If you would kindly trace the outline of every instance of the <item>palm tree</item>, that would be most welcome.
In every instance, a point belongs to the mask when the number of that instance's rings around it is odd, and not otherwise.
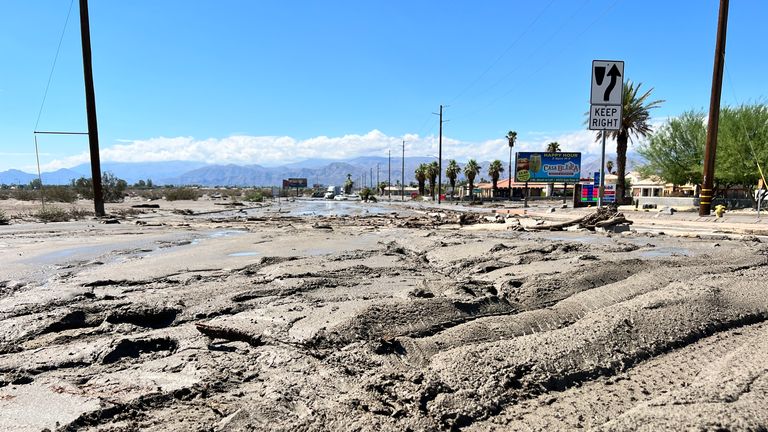
[[[352,180],[352,175],[348,173],[347,178],[344,184],[344,194],[348,195],[352,193],[353,186],[354,182]]]
[[[617,156],[616,160],[617,170],[616,199],[618,204],[623,203],[625,194],[626,158],[627,144],[633,135],[637,138],[645,137],[652,132],[649,110],[659,107],[664,100],[648,101],[653,88],[638,96],[642,83],[635,84],[628,80],[624,83],[623,96],[623,109],[620,130],[609,131],[599,131],[596,137],[596,141],[602,139],[603,132],[609,137],[616,139],[617,147]]]
[[[446,176],[449,180],[451,187],[451,192],[452,198],[454,193],[456,182],[457,176],[461,173],[461,169],[455,160],[449,160],[446,170]]]
[[[554,141],[555,142],[551,142],[547,145],[546,152],[551,153],[558,152],[562,151],[558,142]],[[552,197],[554,190],[554,183],[549,183],[547,186],[547,195],[548,197]]]
[[[497,194],[497,189],[498,191],[497,185],[500,175],[504,170],[501,160],[495,160],[490,163],[488,170],[488,173],[492,180],[493,190],[495,197]]]
[[[424,191],[425,183],[427,175],[427,165],[422,163],[416,168],[415,173],[415,177],[418,183],[418,187],[419,195],[423,195]]]
[[[426,176],[429,181],[430,185],[430,194],[434,199],[435,195],[435,190],[436,180],[438,176],[439,172],[439,166],[436,160],[430,163],[431,164],[426,165]]]
[[[551,142],[547,145],[546,152],[551,152],[549,153],[556,152],[560,152],[561,150],[559,143],[555,141],[556,142]]]
[[[509,185],[509,200],[512,201],[512,182],[513,172],[511,167],[512,155],[512,149],[514,146],[516,140],[517,134],[515,131],[509,131],[506,136],[508,141],[509,149]]]
[[[608,160],[606,163],[606,169],[609,174],[612,174],[613,172],[614,163],[612,160]]]
[[[470,159],[464,168],[464,174],[469,182],[469,186],[470,196],[471,200],[474,200],[473,189],[474,191],[474,181],[475,177],[479,174],[481,169],[477,162],[473,159]]]

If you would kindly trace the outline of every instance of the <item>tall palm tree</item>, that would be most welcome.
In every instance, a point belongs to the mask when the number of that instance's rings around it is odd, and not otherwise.
[[[546,152],[551,152],[549,153],[556,152],[560,152],[561,150],[559,143],[555,141],[556,142],[551,142],[547,145]]]
[[[352,179],[352,174],[348,173],[347,178],[344,184],[344,194],[348,195],[352,193],[353,185],[354,183]]]
[[[475,177],[479,174],[481,169],[477,162],[473,159],[470,159],[464,168],[464,173],[469,183],[470,198],[473,200],[474,198],[473,192],[474,188],[474,181]]]
[[[636,138],[645,137],[652,132],[649,110],[659,107],[665,100],[657,100],[649,101],[653,87],[639,96],[642,83],[635,84],[628,80],[624,83],[623,100],[623,109],[620,129],[613,131],[605,131],[607,137],[616,139],[617,147],[617,154],[616,161],[617,169],[616,200],[618,204],[623,203],[625,194],[626,160],[627,145],[632,136]],[[602,139],[603,130],[596,135],[596,141]]]
[[[548,143],[546,150],[549,153],[560,152],[561,150],[560,146],[558,142],[555,141],[553,142]],[[548,197],[552,197],[554,190],[554,183],[549,183],[547,186],[547,195]]]
[[[609,174],[612,174],[613,172],[614,163],[612,160],[608,160],[606,163],[606,169]]]
[[[449,160],[446,170],[446,176],[449,180],[451,187],[451,192],[452,198],[454,193],[456,182],[457,176],[461,173],[461,169],[455,160]]]
[[[498,191],[497,185],[500,175],[504,170],[501,160],[495,160],[490,163],[488,170],[488,173],[492,180],[492,186],[495,197],[497,194],[497,189]]]
[[[426,169],[426,164],[421,163],[416,169],[415,172],[415,177],[418,183],[418,187],[419,195],[423,195],[424,193],[425,183],[427,174]]]
[[[509,149],[509,186],[508,190],[509,194],[509,200],[512,201],[512,181],[513,173],[511,165],[512,159],[512,149],[515,143],[517,135],[517,131],[511,131],[511,130],[507,133],[506,137],[508,141]]]
[[[430,163],[431,164],[426,165],[426,176],[429,181],[430,185],[430,194],[434,199],[435,194],[435,190],[436,180],[438,176],[439,172],[439,166],[436,160]]]

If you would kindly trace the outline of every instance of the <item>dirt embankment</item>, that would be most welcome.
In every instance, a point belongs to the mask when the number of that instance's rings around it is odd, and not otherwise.
[[[131,248],[116,240],[93,256],[35,255],[35,242],[50,234],[29,232],[22,238],[0,237],[0,241],[28,255],[11,259],[15,271],[0,283],[0,429],[125,430],[572,430],[579,427],[603,430],[676,430],[682,427],[698,429],[763,430],[768,426],[768,248],[758,241],[680,239],[649,235],[464,230],[428,215],[405,217],[384,216],[339,218],[269,217],[222,221],[190,219],[169,239],[170,228],[125,227],[108,232],[131,239]],[[94,243],[92,230],[67,234]],[[41,415],[40,403],[52,408]],[[47,278],[34,277],[37,267]]]

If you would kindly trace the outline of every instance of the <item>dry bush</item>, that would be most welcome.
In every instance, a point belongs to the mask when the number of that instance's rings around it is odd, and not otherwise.
[[[33,217],[41,221],[46,223],[51,222],[65,222],[70,220],[70,212],[67,211],[59,207],[53,206],[47,206],[43,208],[32,214]]]
[[[170,188],[165,190],[165,197],[167,201],[188,200],[192,200],[196,201],[199,196],[199,191],[195,189],[187,188]]]

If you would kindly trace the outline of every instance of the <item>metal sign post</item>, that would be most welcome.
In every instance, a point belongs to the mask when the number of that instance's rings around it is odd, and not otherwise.
[[[592,65],[592,70],[589,129],[602,131],[602,143],[598,206],[602,207],[604,202],[605,182],[605,147],[607,131],[617,131],[621,129],[623,98],[624,61],[617,61],[593,60]]]

